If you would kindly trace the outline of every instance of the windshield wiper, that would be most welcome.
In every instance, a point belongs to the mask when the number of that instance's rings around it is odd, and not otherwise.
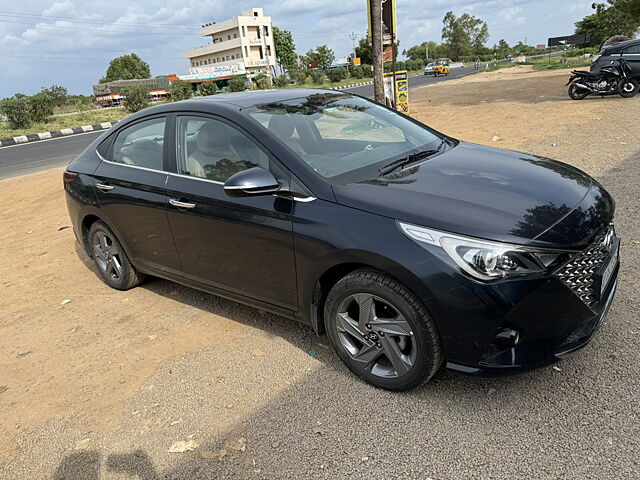
[[[428,157],[435,154],[439,152],[442,147],[446,142],[444,139],[436,149],[432,149],[420,151],[412,154],[407,155],[406,157],[402,158],[382,167],[378,170],[381,175],[385,175],[414,162],[420,159]]]

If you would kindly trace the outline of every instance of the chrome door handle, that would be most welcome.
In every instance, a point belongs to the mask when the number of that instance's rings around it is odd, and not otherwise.
[[[195,207],[197,205],[194,203],[184,202],[174,199],[170,199],[169,202],[171,205],[180,208],[191,209]]]
[[[103,191],[110,191],[114,189],[114,186],[109,185],[105,184],[98,183],[96,186],[97,188]]]

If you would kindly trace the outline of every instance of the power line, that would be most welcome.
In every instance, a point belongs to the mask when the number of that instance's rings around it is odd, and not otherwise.
[[[54,16],[31,14],[17,13],[0,11],[0,16],[15,17],[19,18],[34,19],[38,18],[50,20],[65,20],[79,23],[100,24],[104,25],[109,24],[120,26],[142,26],[158,28],[187,28],[192,29],[201,27],[201,25],[187,25],[160,23],[134,22],[123,22],[106,20],[92,19],[84,19],[76,17]]]

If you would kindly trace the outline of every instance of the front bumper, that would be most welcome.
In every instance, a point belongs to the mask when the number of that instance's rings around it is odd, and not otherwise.
[[[617,250],[612,255],[613,272],[598,300],[587,304],[583,298],[564,281],[554,276],[544,279],[518,280],[495,284],[466,283],[446,293],[432,313],[440,331],[448,368],[470,374],[486,376],[494,376],[519,373],[552,364],[574,353],[588,344],[603,323],[615,295],[619,265]],[[518,332],[519,338],[515,346],[506,346],[496,341],[496,333],[506,329]]]

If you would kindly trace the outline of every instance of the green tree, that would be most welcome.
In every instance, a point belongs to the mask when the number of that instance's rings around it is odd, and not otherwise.
[[[445,14],[443,21],[442,38],[450,48],[451,57],[455,59],[464,56],[471,56],[483,47],[489,36],[487,23],[480,19],[466,13],[457,18],[451,10]]]
[[[636,0],[608,0],[608,3],[595,3],[591,6],[596,10],[594,14],[585,17],[575,24],[576,28],[575,33],[580,34],[590,34],[590,41],[588,45],[599,47],[610,37],[617,35],[623,35],[633,38],[640,27],[640,1]]]
[[[212,81],[207,81],[209,82],[201,82],[198,88],[198,95],[203,96],[208,96],[217,94],[218,90],[217,84],[216,83]]]
[[[360,58],[362,64],[373,64],[372,53],[372,48],[367,37],[360,39],[358,45],[355,50],[356,56]]]
[[[438,49],[439,47],[436,42],[433,41],[423,42],[419,45],[415,45],[402,53],[411,60],[422,60],[424,63],[430,59],[438,58]],[[427,58],[427,51],[428,49],[429,58]]]
[[[282,30],[275,26],[273,28],[273,32],[275,51],[275,55],[279,64],[288,72],[295,70],[298,66],[297,61],[297,55],[295,49],[295,45],[292,34],[289,30]]]
[[[130,113],[134,113],[147,107],[149,103],[149,92],[147,88],[141,85],[128,86],[122,90],[122,94],[125,98],[123,100],[123,105],[125,110]]]
[[[29,108],[33,121],[38,122],[45,123],[49,121],[53,115],[54,104],[52,98],[44,89],[28,98],[28,102]]]
[[[0,101],[0,114],[6,117],[12,129],[26,128],[30,126],[32,122],[31,114],[28,101],[26,96],[21,97],[13,96],[14,97],[4,99]]]
[[[171,82],[169,89],[170,96],[172,101],[179,101],[188,99],[193,96],[193,89],[191,83],[187,81],[183,80],[178,80]]]
[[[138,56],[134,53],[128,55],[124,55],[111,60],[105,76],[99,80],[100,84],[117,80],[144,79],[151,77],[149,64],[145,62]]]
[[[503,39],[501,39],[498,43],[495,48],[495,51],[497,55],[497,58],[502,59],[507,57],[512,52],[511,48],[507,42]]]
[[[314,50],[310,50],[304,55],[305,62],[307,66],[313,62],[317,63],[319,68],[324,69],[328,68],[332,64],[335,59],[334,51],[325,45],[320,45]]]
[[[51,87],[41,90],[47,95],[48,95],[54,107],[58,107],[62,110],[63,106],[67,105],[68,101],[68,93],[66,88],[58,85],[52,85]]]

